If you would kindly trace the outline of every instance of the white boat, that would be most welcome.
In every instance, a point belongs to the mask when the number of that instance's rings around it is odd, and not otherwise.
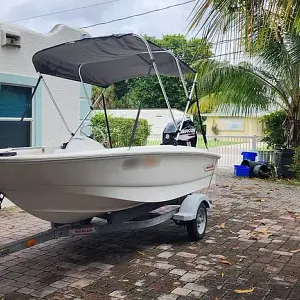
[[[79,134],[77,129],[65,144],[57,147],[22,148],[0,149],[0,191],[15,204],[36,217],[55,223],[71,223],[89,219],[104,213],[119,211],[147,203],[163,203],[189,194],[208,186],[211,181],[219,156],[196,147],[164,145],[154,146],[132,146],[120,148],[106,148],[98,142]],[[60,45],[40,51],[33,58],[33,62],[38,72],[64,78],[106,87],[115,82],[135,76],[145,76],[153,71],[149,69],[149,62],[159,80],[168,106],[170,105],[160,79],[158,68],[165,75],[180,75],[183,80],[183,74],[192,70],[167,50],[162,49],[134,34],[125,35],[86,39]],[[188,97],[191,100],[194,84]],[[105,71],[101,70],[102,65],[106,67]],[[111,65],[111,70],[106,68]]]

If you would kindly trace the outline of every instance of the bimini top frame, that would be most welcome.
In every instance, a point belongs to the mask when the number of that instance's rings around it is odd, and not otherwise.
[[[131,33],[127,34],[114,35],[84,39],[65,43],[41,50],[34,55],[32,60],[35,68],[39,73],[71,80],[82,82],[88,100],[89,98],[84,83],[98,86],[106,88],[115,83],[128,79],[153,75],[157,76],[161,89],[172,118],[175,128],[181,130],[177,126],[169,101],[168,97],[161,79],[160,75],[173,76],[180,76],[187,100],[187,105],[183,116],[183,120],[186,115],[193,93],[196,82],[197,74],[194,70],[170,51],[162,48],[147,40],[142,36]],[[73,134],[66,123],[46,84],[45,80],[43,80],[52,100],[64,122],[66,127],[73,137],[79,129],[102,97],[100,97],[93,105],[90,103],[90,111]],[[190,73],[195,74],[195,79],[189,94],[184,78],[184,75]]]
[[[177,63],[173,58],[169,51],[157,46],[151,42],[146,40],[141,36],[134,34],[123,34],[100,37],[86,38],[79,40],[65,43],[44,49],[34,54],[32,61],[37,72],[76,81],[82,81],[86,83],[106,88],[117,82],[132,78],[149,75],[149,66],[154,59],[160,74],[170,76],[179,76]],[[185,63],[179,59],[180,68],[183,74],[196,72]],[[151,69],[150,75],[155,74],[155,69]]]

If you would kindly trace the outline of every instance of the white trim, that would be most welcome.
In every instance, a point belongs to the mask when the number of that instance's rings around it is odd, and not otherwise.
[[[24,118],[23,121],[26,122],[30,122],[30,146],[34,145],[35,143],[35,116],[36,118],[35,111],[36,113],[35,107],[36,103],[35,98],[36,100],[35,96],[32,100],[31,98],[31,118]],[[4,85],[14,87],[18,87],[31,89],[31,94],[33,91],[34,87],[30,85],[22,84],[10,83],[4,82],[0,82],[0,85]],[[0,117],[0,122],[3,121],[9,121],[14,122],[21,121],[21,118],[19,117]],[[31,77],[29,77],[33,79],[35,78]]]
[[[261,136],[251,135],[246,135],[248,136],[244,135],[207,135],[207,138],[219,138],[217,139],[226,138],[237,138],[241,139],[245,138],[246,139],[250,139],[255,137],[259,138],[263,138]],[[200,134],[199,135],[200,137]]]
[[[13,117],[0,117],[0,121],[19,121],[22,119],[18,117],[19,118]],[[23,121],[27,121],[28,123],[28,121],[33,122],[33,118],[24,118]]]
[[[255,115],[248,115],[232,114],[218,113],[202,113],[201,115],[204,117],[220,117],[233,118],[231,117],[238,118],[242,118],[251,119],[260,118],[267,114],[268,113],[259,113]]]
[[[35,135],[34,124],[34,120],[28,122],[30,122],[30,130],[31,134],[30,141],[31,139],[30,143],[30,146],[33,146],[35,142]]]

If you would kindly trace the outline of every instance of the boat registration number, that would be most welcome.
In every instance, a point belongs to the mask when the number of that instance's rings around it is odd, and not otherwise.
[[[92,227],[88,227],[90,228],[80,228],[70,229],[70,233],[76,235],[85,235],[89,234],[94,233],[96,232],[94,228]]]

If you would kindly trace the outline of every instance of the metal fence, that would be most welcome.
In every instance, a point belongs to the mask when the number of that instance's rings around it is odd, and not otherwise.
[[[218,163],[218,167],[232,167],[236,164],[240,164],[242,160],[242,155],[240,154],[244,151],[254,151],[258,153],[258,160],[262,160],[267,161],[272,160],[272,151],[267,148],[267,144],[261,140],[264,137],[254,136],[207,136],[209,152],[215,153],[220,155],[221,157]],[[148,138],[147,145],[157,145],[161,144],[162,140],[162,135],[153,135]],[[205,149],[205,146],[201,134],[198,138],[198,147]]]

